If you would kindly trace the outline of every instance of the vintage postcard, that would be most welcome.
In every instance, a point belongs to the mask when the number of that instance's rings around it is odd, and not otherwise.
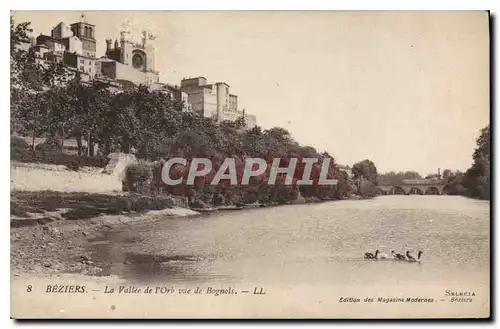
[[[488,11],[91,11],[12,11],[10,30],[10,136],[11,318],[64,318],[257,319],[490,318],[490,16]]]

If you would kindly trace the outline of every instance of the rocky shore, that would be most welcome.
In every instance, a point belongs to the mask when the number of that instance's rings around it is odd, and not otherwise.
[[[89,241],[97,237],[103,238],[115,227],[119,225],[133,225],[134,223],[160,220],[169,217],[183,217],[200,215],[196,211],[175,207],[167,209],[148,212],[144,214],[126,215],[104,215],[84,220],[60,220],[40,225],[33,225],[11,228],[11,271],[14,276],[18,276],[24,273],[30,273],[38,275],[47,274],[72,273],[79,273],[87,275],[98,275],[101,271],[101,264],[92,259],[92,255],[86,251],[85,246]]]

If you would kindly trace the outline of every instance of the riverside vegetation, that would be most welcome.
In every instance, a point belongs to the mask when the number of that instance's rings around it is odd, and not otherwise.
[[[341,170],[329,154],[297,143],[286,129],[277,127],[266,130],[258,126],[247,130],[243,119],[219,122],[214,118],[206,118],[197,114],[183,111],[183,104],[160,92],[152,92],[145,86],[127,86],[117,89],[102,81],[83,82],[79,74],[58,63],[36,61],[34,54],[18,49],[18,45],[28,41],[29,22],[15,24],[11,16],[11,135],[19,135],[32,138],[31,145],[21,138],[11,137],[11,159],[22,162],[34,162],[66,165],[71,170],[77,171],[82,166],[105,167],[108,153],[133,151],[140,161],[126,168],[123,187],[125,191],[142,193],[144,197],[128,195],[113,198],[103,195],[86,195],[43,192],[36,195],[13,190],[11,206],[15,214],[38,207],[44,210],[57,206],[80,203],[65,215],[69,219],[82,218],[87,210],[89,214],[106,213],[125,213],[133,209],[141,211],[171,206],[171,203],[154,201],[167,195],[187,198],[191,207],[199,208],[222,205],[247,204],[283,204],[296,202],[346,199],[354,194],[364,198],[376,196],[379,177],[375,164],[367,159],[352,165],[352,178]],[[222,162],[228,157],[235,158],[239,181],[243,171],[245,159],[249,157],[266,159],[269,168],[273,158],[281,158],[280,167],[288,166],[290,158],[299,158],[292,185],[284,185],[284,175],[279,175],[275,185],[267,185],[269,169],[264,175],[251,178],[249,185],[232,186],[227,179],[215,186],[209,184]],[[463,175],[451,174],[447,178],[456,193],[489,199],[489,126],[483,130],[474,155],[474,166]],[[212,172],[204,177],[197,177],[193,186],[184,184],[190,160],[197,156],[212,160]],[[171,168],[171,178],[184,178],[183,184],[170,187],[161,181],[161,168],[164,161],[173,157],[188,158],[187,166],[176,165]],[[312,168],[311,178],[315,184],[309,186],[299,186],[295,183],[302,177],[304,166],[299,160],[306,157],[320,159]],[[338,184],[325,186],[318,183],[322,160],[331,157],[327,178],[338,180]],[[64,154],[66,138],[74,138],[77,142],[76,155]],[[35,146],[36,137],[46,137],[46,142]],[[88,149],[84,148],[83,141],[87,141]],[[95,144],[99,145],[99,150],[94,149]]]
[[[391,185],[397,185],[401,183],[403,179],[423,179],[442,178],[446,184],[442,192],[448,195],[460,195],[485,200],[490,200],[491,194],[491,185],[490,148],[491,146],[490,125],[489,125],[480,130],[479,136],[476,141],[476,147],[472,156],[472,165],[465,173],[460,171],[453,171],[449,169],[445,169],[440,177],[436,174],[430,174],[424,177],[415,171],[397,172],[390,172],[379,175],[378,180],[378,184]]]

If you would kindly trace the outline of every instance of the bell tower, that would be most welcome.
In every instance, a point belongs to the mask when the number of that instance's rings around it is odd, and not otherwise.
[[[125,20],[122,25],[122,29],[120,33],[121,37],[120,38],[120,62],[125,65],[132,66],[133,46],[130,35],[131,33],[131,28],[129,20]]]
[[[143,37],[142,42],[143,48],[146,54],[146,69],[149,71],[155,71],[155,50],[151,42],[149,41],[152,41],[156,39],[155,35],[153,33],[146,30],[143,30]]]
[[[74,36],[78,37],[82,42],[83,55],[90,57],[95,58],[96,54],[95,25],[87,23],[86,17],[84,13],[82,13],[79,22],[70,25],[71,30]]]

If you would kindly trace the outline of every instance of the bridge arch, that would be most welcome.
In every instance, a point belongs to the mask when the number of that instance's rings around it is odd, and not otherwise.
[[[441,194],[438,188],[434,186],[431,186],[426,188],[425,193],[427,195],[439,195]]]
[[[405,190],[400,186],[394,186],[391,190],[391,194],[406,194]]]
[[[409,193],[409,194],[418,195],[422,195],[425,193],[418,187],[413,186],[413,187],[410,188]]]
[[[448,187],[443,183],[431,180],[417,180],[415,181],[405,181],[401,184],[395,185],[381,185],[377,186],[377,193],[380,195],[388,195],[386,194],[395,195],[408,195],[412,194],[423,195],[438,195],[449,194]]]

